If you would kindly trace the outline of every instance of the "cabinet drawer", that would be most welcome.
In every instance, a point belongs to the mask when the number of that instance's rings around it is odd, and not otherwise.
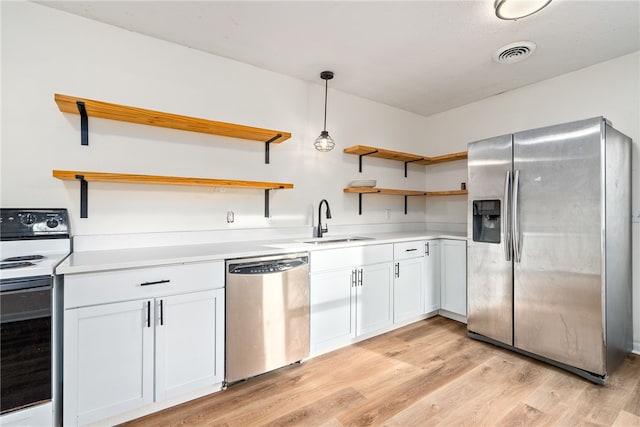
[[[415,241],[396,243],[393,244],[394,260],[399,260],[406,259],[410,258],[423,257],[425,253],[425,245],[424,241],[420,240],[421,241]]]
[[[372,245],[317,251],[312,252],[310,256],[311,261],[310,266],[310,272],[324,271],[379,263],[393,260],[393,244],[384,244],[382,245]]]
[[[92,273],[72,275],[66,275],[64,279],[64,309],[136,299],[149,298],[166,295],[212,289],[224,287],[224,262],[214,262],[183,264]]]

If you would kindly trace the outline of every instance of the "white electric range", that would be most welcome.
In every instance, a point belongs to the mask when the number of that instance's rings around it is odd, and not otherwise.
[[[4,426],[22,425],[41,426],[59,425],[60,411],[56,408],[60,407],[61,364],[59,359],[62,333],[61,321],[56,314],[55,306],[59,306],[58,278],[54,275],[55,267],[67,257],[71,250],[68,215],[66,209],[11,209],[1,208],[0,213],[0,417],[0,424]]]

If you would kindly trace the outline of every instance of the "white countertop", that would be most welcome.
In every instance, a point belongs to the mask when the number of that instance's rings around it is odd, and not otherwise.
[[[357,234],[358,237],[364,237],[368,240],[317,244],[303,243],[316,239],[303,237],[294,239],[229,242],[219,243],[194,244],[137,248],[83,251],[75,251],[62,263],[56,269],[56,274],[71,274],[86,273],[131,268],[220,260],[298,252],[308,252],[346,247],[392,243],[405,241],[435,239],[446,239],[467,240],[467,233],[447,231],[425,231],[373,233]],[[339,238],[344,236],[325,235],[326,240]]]

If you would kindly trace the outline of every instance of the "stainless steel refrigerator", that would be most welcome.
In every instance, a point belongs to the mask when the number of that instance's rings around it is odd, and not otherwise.
[[[472,143],[468,145],[468,332],[471,337],[501,345],[562,367],[597,383],[603,383],[632,349],[631,210],[631,139],[616,130],[602,116],[591,119],[511,134]]]

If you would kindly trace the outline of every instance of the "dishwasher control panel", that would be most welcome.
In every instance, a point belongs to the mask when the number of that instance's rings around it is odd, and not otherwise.
[[[235,264],[229,264],[228,270],[229,274],[261,274],[278,273],[283,272],[308,264],[308,257],[300,257],[289,259],[279,259],[254,262],[242,262]]]

